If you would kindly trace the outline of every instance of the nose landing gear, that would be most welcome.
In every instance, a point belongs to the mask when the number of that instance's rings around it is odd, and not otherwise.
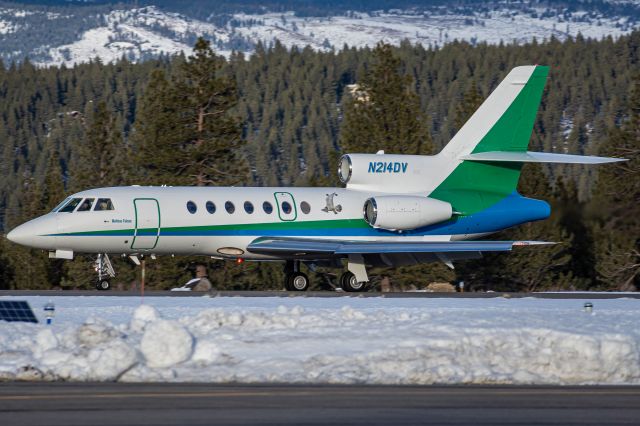
[[[94,264],[94,267],[98,275],[98,277],[95,286],[97,290],[105,291],[110,289],[111,287],[109,279],[115,277],[115,271],[107,254],[98,254],[97,258]]]

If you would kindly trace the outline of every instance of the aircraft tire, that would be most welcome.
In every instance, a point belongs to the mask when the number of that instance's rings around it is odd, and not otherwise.
[[[285,272],[284,279],[284,286],[286,291],[292,291],[291,288],[291,281],[292,273],[288,272]]]
[[[358,282],[356,279],[354,274],[348,271],[348,272],[343,273],[340,279],[341,288],[347,292],[364,292],[367,288],[367,282]]]
[[[100,280],[102,281],[98,281],[96,285],[96,288],[101,291],[106,291],[110,289],[110,282],[106,280]]]
[[[309,278],[305,273],[297,272],[289,275],[288,286],[288,291],[306,291],[309,287]]]

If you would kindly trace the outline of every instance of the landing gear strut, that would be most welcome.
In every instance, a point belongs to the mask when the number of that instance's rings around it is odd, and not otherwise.
[[[291,261],[286,261],[285,266],[285,273],[284,286],[287,291],[306,291],[310,285],[309,279],[306,274],[300,272],[300,261],[296,260]]]
[[[115,271],[113,267],[107,254],[98,254],[97,258],[94,264],[94,267],[98,275],[98,277],[95,285],[97,290],[101,290],[105,291],[110,289],[111,287],[109,279],[115,277]]]

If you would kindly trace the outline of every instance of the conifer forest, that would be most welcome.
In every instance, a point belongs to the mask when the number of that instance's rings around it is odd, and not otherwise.
[[[514,65],[544,64],[551,68],[529,147],[534,151],[625,157],[630,161],[595,167],[575,165],[525,165],[518,190],[523,195],[548,201],[553,208],[550,219],[519,226],[489,238],[555,241],[556,245],[540,248],[521,248],[509,254],[486,255],[482,260],[456,263],[454,271],[442,264],[371,270],[374,291],[386,277],[395,289],[423,288],[431,282],[465,282],[465,289],[504,291],[570,290],[640,290],[640,30],[619,38],[551,40],[520,45],[453,42],[435,50],[406,42],[397,47],[381,44],[371,48],[351,48],[322,52],[307,48],[258,45],[253,55],[234,53],[227,59],[215,54],[206,40],[198,39],[192,52],[133,63],[124,58],[111,64],[96,60],[71,67],[37,67],[28,61],[0,65],[0,231],[2,235],[26,220],[44,214],[73,192],[94,187],[137,184],[142,185],[337,186],[337,159],[345,152],[429,154],[439,151]],[[147,260],[147,286],[156,290],[177,287],[191,278],[198,263],[206,265],[215,289],[281,289],[282,266],[275,263],[227,262],[200,257],[160,257]],[[92,257],[79,255],[72,261],[50,260],[46,252],[19,247],[2,238],[0,242],[0,289],[92,288]],[[112,285],[126,289],[136,285],[140,272],[127,258],[114,261],[118,274]],[[213,102],[222,114],[196,128],[189,124],[202,108],[202,93],[216,93]],[[363,101],[364,96],[381,107],[371,110]],[[322,278],[311,280],[319,288]]]

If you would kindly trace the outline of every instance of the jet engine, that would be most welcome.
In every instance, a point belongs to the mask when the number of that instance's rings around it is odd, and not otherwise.
[[[363,191],[372,191],[399,194],[417,193],[432,189],[433,185],[429,182],[434,179],[438,181],[439,177],[429,172],[438,166],[436,157],[432,156],[382,154],[347,154],[341,157],[338,169],[338,176],[348,189]]]
[[[411,230],[445,221],[451,218],[453,214],[452,205],[446,202],[432,198],[415,196],[392,195],[388,196],[378,196],[367,199],[364,205],[363,212],[365,221],[372,227],[390,230]]]

